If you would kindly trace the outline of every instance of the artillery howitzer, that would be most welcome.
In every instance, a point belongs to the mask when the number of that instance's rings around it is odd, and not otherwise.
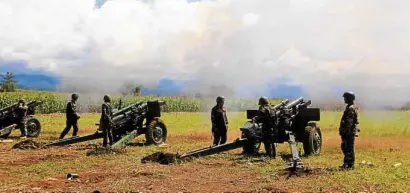
[[[296,142],[302,142],[303,144],[305,155],[320,155],[322,140],[322,135],[320,130],[313,121],[320,121],[320,109],[316,108],[307,108],[311,104],[310,100],[305,102],[302,97],[301,97],[289,103],[289,100],[285,100],[271,108],[272,111],[271,118],[273,125],[271,138],[273,143],[283,143],[286,141],[291,145],[292,159],[292,167],[296,167],[300,160],[296,146]],[[198,149],[182,155],[179,158],[204,156],[243,147],[243,154],[251,155],[257,153],[263,140],[262,123],[258,122],[257,117],[261,116],[259,110],[247,110],[247,122],[241,129],[241,137],[230,143]],[[276,154],[276,147],[274,146],[273,152]]]
[[[19,118],[15,110],[18,106],[18,102],[7,107],[0,109],[0,137],[6,138],[11,134],[12,130],[16,128],[18,119]],[[31,102],[27,104],[28,108],[27,113],[27,117],[25,118],[27,129],[27,137],[38,137],[40,133],[41,127],[40,121],[34,117],[33,116],[35,113],[35,107],[44,103],[41,101],[31,101]]]
[[[167,128],[163,121],[160,119],[161,113],[161,106],[167,104],[163,101],[149,101],[147,102],[140,102],[132,104],[119,110],[114,110],[112,121],[113,123],[113,127],[112,131],[114,143],[111,147],[115,148],[124,146],[126,142],[133,139],[141,134],[145,134],[147,144],[153,144],[158,145],[165,142],[167,137]],[[89,135],[58,140],[47,144],[44,146],[58,146],[71,144],[98,139],[103,137],[102,129],[100,126],[95,133]],[[98,126],[101,124],[97,123],[95,124]],[[146,120],[145,125],[144,124],[144,119]]]

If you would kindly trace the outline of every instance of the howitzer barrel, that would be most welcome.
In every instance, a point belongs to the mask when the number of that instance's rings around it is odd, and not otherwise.
[[[8,106],[1,109],[0,108],[0,112],[6,111],[12,108],[13,108],[13,107],[18,105],[18,103],[14,103],[14,104]]]
[[[283,101],[273,107],[272,110],[275,111],[279,109],[279,108],[285,106],[288,102],[289,104],[289,100],[287,99]]]
[[[43,101],[31,101],[30,104],[29,102],[27,106],[31,107],[35,107],[39,105],[43,104]]]
[[[301,97],[297,99],[286,105],[286,108],[290,108],[295,106],[301,103],[302,101],[303,103],[303,97]]]
[[[312,101],[311,103],[311,100],[308,101],[303,104],[303,106],[307,107],[307,106],[311,105]]]
[[[114,113],[113,112],[113,117],[114,117],[120,114],[130,110],[132,107],[136,107],[142,104],[144,102],[138,102],[140,103],[135,103],[123,108],[118,111]]]

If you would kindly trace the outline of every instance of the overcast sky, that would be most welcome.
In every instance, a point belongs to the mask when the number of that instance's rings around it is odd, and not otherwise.
[[[409,98],[410,90],[410,67],[409,63],[410,41],[408,37],[410,33],[410,1],[400,0],[387,1],[379,0],[310,0],[287,1],[247,0],[199,1],[190,3],[184,0],[158,0],[154,1],[118,0],[111,0],[96,8],[94,0],[0,0],[0,61],[24,61],[32,69],[44,69],[64,78],[62,86],[72,86],[97,89],[114,90],[128,81],[146,85],[154,85],[163,78],[185,81],[192,80],[196,83],[185,89],[207,91],[211,85],[222,85],[235,89],[243,87],[249,88],[249,92],[255,91],[262,93],[268,90],[267,85],[274,85],[283,82],[301,87],[307,96],[320,100],[340,99],[341,91],[348,90],[356,92],[359,100],[370,105],[378,103],[401,103]],[[72,77],[76,78],[77,82],[69,81]]]

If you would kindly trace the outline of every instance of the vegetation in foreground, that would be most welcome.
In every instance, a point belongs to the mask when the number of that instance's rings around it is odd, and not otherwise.
[[[142,158],[155,152],[182,153],[211,144],[209,113],[163,113],[163,119],[168,126],[169,134],[167,145],[162,147],[151,146],[142,148],[143,136],[136,138],[135,142],[126,148],[126,153],[95,156],[86,156],[86,152],[92,142],[87,142],[71,146],[32,150],[15,150],[10,148],[18,141],[0,144],[2,158],[0,166],[3,172],[0,176],[0,191],[85,191],[90,192],[94,190],[107,191],[198,191],[202,192],[217,191],[305,191],[309,192],[328,191],[410,191],[410,164],[409,125],[410,112],[363,112],[359,115],[361,132],[356,142],[356,171],[332,171],[341,164],[343,158],[340,148],[340,141],[337,130],[341,112],[324,112],[320,123],[324,138],[322,155],[302,159],[308,168],[314,168],[316,172],[295,176],[290,176],[282,171],[286,163],[282,158],[289,154],[288,144],[278,144],[278,153],[283,154],[272,161],[261,157],[247,158],[240,155],[241,149],[197,159],[185,163],[165,166],[154,163],[141,164]],[[64,126],[64,116],[59,114],[37,115],[44,125],[40,138],[35,139],[38,143],[57,139]],[[229,113],[230,123],[229,142],[240,136],[239,129],[246,121],[244,113]],[[94,132],[96,128],[93,124],[99,120],[99,114],[86,114],[80,120],[80,135]],[[81,177],[77,180],[67,181],[66,177],[67,173],[77,173]],[[11,136],[19,136],[19,131],[15,130]],[[370,161],[374,166],[366,164]]]

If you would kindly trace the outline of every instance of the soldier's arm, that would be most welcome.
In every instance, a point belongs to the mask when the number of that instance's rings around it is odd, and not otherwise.
[[[68,109],[69,107],[73,115],[77,116],[78,117],[77,109],[76,106],[71,103],[68,104]]]
[[[211,111],[211,117],[212,127],[216,127],[216,121],[215,112],[213,108]]]
[[[226,121],[226,125],[230,124],[229,123],[227,116],[227,113],[225,111],[224,118]]]
[[[105,104],[103,104],[102,107],[102,114],[103,120],[111,122],[111,117],[109,113],[108,112],[108,106]]]
[[[102,104],[102,111],[101,115],[103,120],[107,120],[107,108],[105,104]]]

